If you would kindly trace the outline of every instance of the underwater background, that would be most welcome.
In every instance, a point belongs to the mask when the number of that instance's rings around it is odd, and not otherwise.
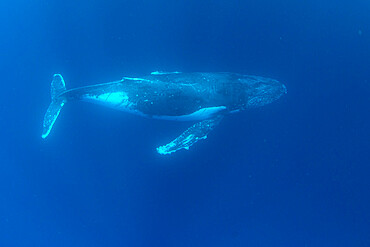
[[[4,0],[0,2],[0,50],[1,94],[0,199],[0,246],[228,246],[370,246],[370,97],[370,1],[361,0],[345,1],[203,0],[171,1],[167,0],[87,1]],[[64,107],[49,137],[45,141],[41,137],[43,116],[50,102],[50,82],[54,73],[61,73],[70,88],[117,80],[125,76],[143,76],[153,71],[216,72],[222,71],[264,76],[279,80],[287,86],[288,94],[270,105],[229,116],[204,140],[189,148],[168,156],[157,155],[155,148],[172,140],[189,127],[192,123],[151,120],[83,102],[72,102]]]

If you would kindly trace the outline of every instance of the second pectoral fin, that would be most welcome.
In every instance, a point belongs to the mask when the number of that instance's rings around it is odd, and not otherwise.
[[[169,154],[177,151],[181,149],[187,149],[198,141],[207,138],[208,133],[214,129],[222,119],[223,117],[222,115],[218,115],[213,118],[201,121],[195,124],[189,128],[185,131],[179,136],[171,142],[165,145],[161,146],[156,149],[159,154]]]

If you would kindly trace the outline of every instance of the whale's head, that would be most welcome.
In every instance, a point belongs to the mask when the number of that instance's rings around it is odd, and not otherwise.
[[[287,94],[287,90],[285,85],[278,81],[273,79],[256,76],[247,76],[244,78],[240,79],[244,84],[245,82],[246,107],[257,107],[265,105],[273,102],[278,99],[283,95]]]

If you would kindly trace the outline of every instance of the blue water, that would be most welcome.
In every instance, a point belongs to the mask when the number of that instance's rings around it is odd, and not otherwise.
[[[0,218],[0,246],[8,247],[41,246],[242,246],[370,246],[370,127],[370,2],[362,0],[344,1],[275,1],[203,0],[171,1],[167,0],[103,1],[45,1],[0,1],[0,66],[1,78]],[[272,104],[228,117],[211,133],[206,141],[199,142],[188,151],[180,151],[170,156],[159,156],[154,147],[168,143],[191,124],[146,119],[82,102],[71,103],[65,106],[48,139],[41,140],[43,116],[50,101],[49,88],[52,75],[59,72],[63,75],[69,88],[116,80],[124,76],[139,76],[158,71],[212,72],[225,71],[276,78],[287,86],[288,94]]]

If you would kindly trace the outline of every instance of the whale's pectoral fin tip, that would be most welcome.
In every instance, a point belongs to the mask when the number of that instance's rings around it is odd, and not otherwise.
[[[206,139],[209,132],[213,130],[216,125],[222,120],[223,116],[219,115],[211,119],[204,120],[195,124],[189,128],[173,141],[165,145],[161,146],[156,149],[159,154],[170,154],[179,150],[184,149],[188,150],[191,146],[200,140]]]

